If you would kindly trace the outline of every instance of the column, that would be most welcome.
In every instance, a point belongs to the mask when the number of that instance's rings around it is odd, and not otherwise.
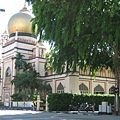
[[[53,86],[52,93],[56,93],[56,86],[55,75],[52,81],[54,82],[52,82]]]
[[[93,85],[93,81],[94,80],[90,79],[90,85],[89,92],[90,94],[94,94],[94,90],[93,87],[94,89]]]
[[[65,80],[66,80],[68,85],[66,87],[66,92],[71,93],[79,93],[79,73],[75,72],[77,73],[72,74],[68,74],[70,75],[66,77]]]

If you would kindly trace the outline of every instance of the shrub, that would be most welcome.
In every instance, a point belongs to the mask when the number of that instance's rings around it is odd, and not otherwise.
[[[48,105],[49,111],[67,111],[70,104],[75,105],[75,106],[79,104],[78,103],[80,104],[88,102],[86,103],[91,104],[94,102],[95,104],[95,110],[98,110],[99,108],[99,104],[100,106],[103,101],[109,102],[108,103],[113,105],[114,103],[114,95],[109,95],[101,94],[103,95],[97,94],[92,95],[90,94],[82,94],[80,95],[76,94],[64,93],[58,94],[60,93],[51,93],[53,94],[49,94],[48,97]]]
[[[67,111],[69,106],[70,105],[73,98],[73,95],[72,94],[64,93],[59,94],[57,93],[52,93],[54,94],[49,94],[48,97],[48,107],[50,111]]]

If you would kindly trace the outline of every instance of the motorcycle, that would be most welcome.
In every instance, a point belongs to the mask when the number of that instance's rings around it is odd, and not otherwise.
[[[93,107],[95,107],[91,104],[89,104],[86,102],[87,103],[82,103],[79,108],[78,110],[81,111],[88,111],[86,112],[90,111],[93,111]]]
[[[68,111],[78,111],[79,106],[79,102],[78,105],[74,106],[75,105],[69,105]]]

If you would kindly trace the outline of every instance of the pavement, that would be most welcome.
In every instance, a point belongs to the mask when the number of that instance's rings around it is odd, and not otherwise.
[[[58,110],[55,114],[54,112],[56,111],[52,112],[39,111],[23,110],[0,110],[0,120],[120,120],[120,115],[116,116],[117,115],[98,115],[98,111],[93,112],[89,111],[90,112],[82,111],[79,112],[75,111],[71,111],[67,113],[62,111],[63,112],[58,112]]]
[[[95,112],[90,111],[86,112],[87,111],[51,111],[54,113],[62,113],[69,114],[73,114],[86,115],[98,115],[99,111],[93,111]]]

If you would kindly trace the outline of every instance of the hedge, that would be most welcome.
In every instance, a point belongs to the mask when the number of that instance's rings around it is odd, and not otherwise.
[[[95,110],[98,110],[99,104],[100,106],[102,102],[105,101],[112,105],[114,105],[114,95],[109,95],[101,94],[103,95],[97,94],[93,95],[87,94],[80,94],[82,95],[67,93],[52,93],[48,95],[48,105],[49,111],[68,111],[68,108],[70,104],[74,105],[74,106],[78,105],[78,103],[80,104],[88,102],[86,103],[91,104],[94,102],[95,104]]]

